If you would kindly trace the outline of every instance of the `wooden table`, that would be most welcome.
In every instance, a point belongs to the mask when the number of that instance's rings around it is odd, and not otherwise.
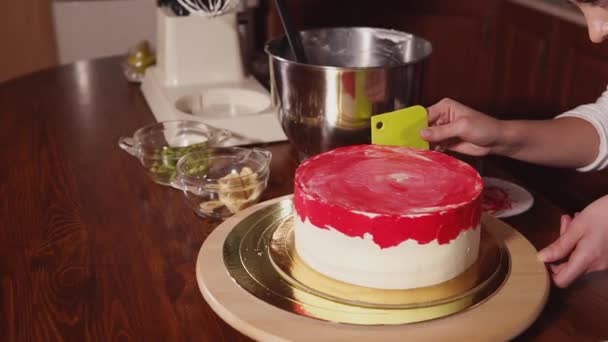
[[[200,219],[186,205],[180,192],[153,183],[147,179],[135,159],[117,148],[117,139],[155,121],[137,86],[127,83],[122,76],[118,58],[109,58],[52,69],[0,84],[0,247],[0,341],[58,340],[235,341],[249,340],[219,319],[204,301],[198,289],[194,274],[195,258],[203,241],[217,224]],[[549,302],[539,320],[522,336],[521,340],[558,341],[564,340],[595,341],[608,338],[608,274],[598,274],[581,280],[567,290],[552,289]],[[540,248],[556,238],[561,209],[536,193],[536,204],[531,211],[507,221]],[[263,194],[265,199],[291,193],[296,154],[287,143],[265,146],[274,153],[269,189]],[[497,169],[491,172],[508,178]]]

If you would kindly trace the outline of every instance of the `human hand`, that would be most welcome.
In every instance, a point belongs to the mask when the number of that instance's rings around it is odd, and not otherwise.
[[[572,218],[567,215],[562,216],[560,228],[560,237],[554,242],[539,252],[539,257],[543,262],[550,263],[551,276],[555,284],[559,287],[565,288],[581,275],[608,269],[608,195],[594,202]],[[568,259],[560,263],[563,259]]]
[[[426,140],[449,150],[473,156],[483,156],[493,152],[493,148],[497,145],[498,137],[501,132],[501,121],[468,107],[450,99],[444,99],[436,104],[428,108],[429,124],[429,128],[422,130],[421,137]]]

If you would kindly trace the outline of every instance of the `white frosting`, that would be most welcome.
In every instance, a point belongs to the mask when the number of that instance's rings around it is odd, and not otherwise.
[[[371,235],[367,234],[362,238],[347,236],[334,229],[322,229],[315,226],[308,221],[303,221],[296,214],[295,225],[295,239],[296,249],[301,259],[318,272],[334,279],[361,286],[384,289],[407,289],[428,286],[444,282],[462,273],[477,260],[480,237],[480,228],[466,230],[449,243],[440,245],[436,240],[423,245],[413,240],[407,240],[394,247],[382,249],[372,241]]]
[[[369,218],[375,218],[381,216],[381,214],[374,213],[370,213],[362,211],[352,210],[353,213],[365,216]]]
[[[407,173],[403,172],[399,172],[401,173],[395,173],[388,176],[388,178],[400,183],[402,183],[410,178],[410,177]]]

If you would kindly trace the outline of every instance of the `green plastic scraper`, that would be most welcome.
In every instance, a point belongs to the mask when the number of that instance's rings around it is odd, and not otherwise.
[[[429,145],[427,141],[423,140],[420,135],[420,131],[428,126],[428,115],[426,109],[421,106],[414,106],[388,113],[376,115],[371,117],[372,122],[371,129],[372,144],[380,145],[399,146],[404,146],[422,149],[429,149]]]

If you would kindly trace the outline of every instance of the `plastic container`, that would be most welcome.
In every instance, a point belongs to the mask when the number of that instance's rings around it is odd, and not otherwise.
[[[178,120],[176,121],[167,121],[145,126],[137,130],[132,137],[120,137],[119,146],[125,151],[138,159],[150,178],[155,182],[164,185],[170,185],[176,175],[176,167],[180,158],[189,153],[196,151],[205,151],[210,148],[216,147],[231,137],[230,131],[218,129],[197,121]]]
[[[176,177],[172,184],[175,188],[183,190],[187,203],[199,216],[209,218],[224,219],[256,203],[267,186],[270,171],[269,167],[272,156],[271,152],[262,149],[254,148],[226,147],[228,148],[211,148],[205,151],[192,152],[181,158],[178,163]]]

